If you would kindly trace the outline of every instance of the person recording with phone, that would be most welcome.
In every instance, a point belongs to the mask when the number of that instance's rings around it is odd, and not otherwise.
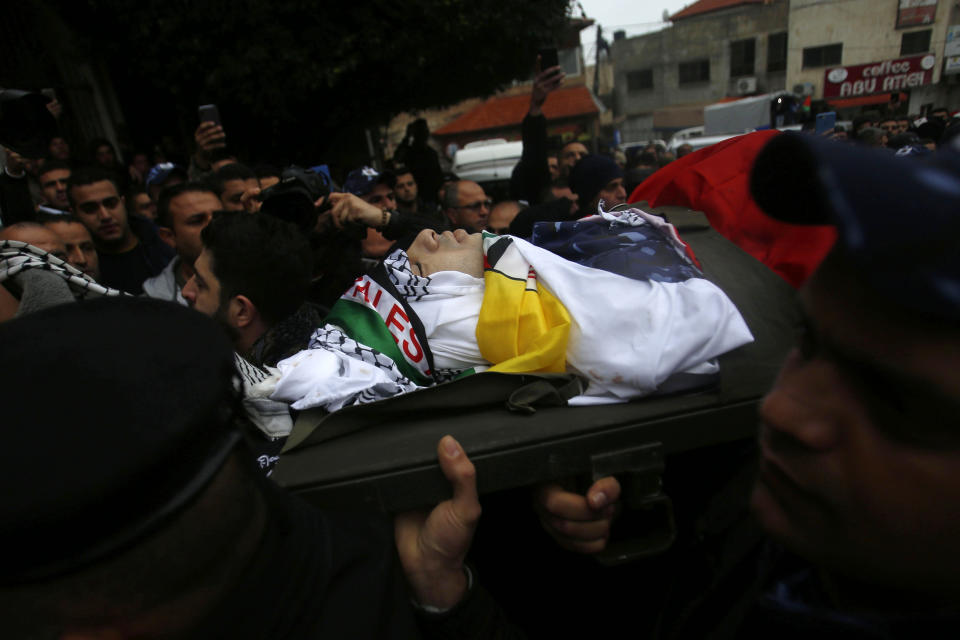
[[[535,77],[532,89],[529,109],[522,123],[523,152],[520,161],[514,169],[511,178],[510,190],[512,199],[525,201],[532,205],[543,202],[551,184],[551,173],[548,161],[547,134],[547,121],[542,109],[550,93],[561,86],[565,78],[565,73],[557,62],[556,49],[545,49],[538,55],[535,68]]]

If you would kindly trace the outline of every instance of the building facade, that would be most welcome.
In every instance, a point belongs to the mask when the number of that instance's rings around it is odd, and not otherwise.
[[[623,141],[638,141],[651,138],[665,138],[678,129],[702,124],[702,106],[729,97],[739,97],[781,90],[787,87],[787,63],[789,2],[784,0],[701,0],[670,17],[672,25],[660,31],[626,39],[615,39],[611,50],[615,69],[614,116],[618,121]]]
[[[891,108],[901,113],[920,114],[936,106],[960,106],[959,65],[948,65],[951,52],[950,42],[957,31],[950,26],[960,24],[954,2],[947,0],[790,0],[787,66],[787,86],[795,91],[826,102],[828,107],[848,117],[865,108]]]

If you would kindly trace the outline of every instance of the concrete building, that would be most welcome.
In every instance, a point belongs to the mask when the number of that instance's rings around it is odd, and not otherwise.
[[[700,0],[670,17],[672,25],[660,31],[626,39],[615,39],[611,50],[616,72],[614,111],[624,141],[637,141],[652,138],[665,138],[678,129],[702,124],[702,106],[724,98],[752,95],[784,89],[787,85],[787,33],[789,6],[788,0]]]
[[[899,112],[917,114],[932,106],[957,105],[958,86],[954,68],[945,67],[945,49],[951,24],[957,24],[956,3],[944,0],[790,0],[787,66],[787,86],[816,100],[823,99],[842,116],[850,116],[865,108],[882,108],[892,100],[905,103],[893,108]]]

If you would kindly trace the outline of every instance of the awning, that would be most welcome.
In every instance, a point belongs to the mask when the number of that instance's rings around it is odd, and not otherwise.
[[[507,96],[495,96],[488,99],[452,122],[434,131],[433,134],[443,136],[510,127],[519,127],[529,108],[530,92]],[[593,116],[601,111],[587,86],[562,87],[552,92],[542,107],[543,113],[549,122],[574,117]]]
[[[834,98],[825,100],[827,103],[837,109],[888,103],[890,99],[890,93],[879,94],[849,98]],[[899,97],[901,102],[905,102],[908,98],[907,94],[900,92]]]

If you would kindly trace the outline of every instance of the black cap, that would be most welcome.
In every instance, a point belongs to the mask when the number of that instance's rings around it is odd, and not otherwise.
[[[581,207],[586,207],[611,180],[624,177],[623,171],[615,161],[605,156],[599,155],[589,155],[580,159],[571,170],[568,181],[571,189],[578,197]],[[597,212],[587,212],[591,214]]]
[[[169,302],[140,298],[106,298],[58,306],[0,325],[0,403],[7,456],[0,470],[0,584],[42,579],[72,571],[126,547],[161,526],[199,494],[218,471],[240,437],[233,418],[238,406],[232,350],[221,328],[202,314]]]
[[[924,158],[898,156],[888,150],[868,148],[847,142],[828,140],[805,134],[786,133],[775,136],[758,154],[751,175],[751,193],[763,212],[776,219],[793,224],[835,224],[839,233],[838,242],[876,290],[903,307],[934,317],[954,321],[960,318],[960,220],[960,151],[951,144]]]

